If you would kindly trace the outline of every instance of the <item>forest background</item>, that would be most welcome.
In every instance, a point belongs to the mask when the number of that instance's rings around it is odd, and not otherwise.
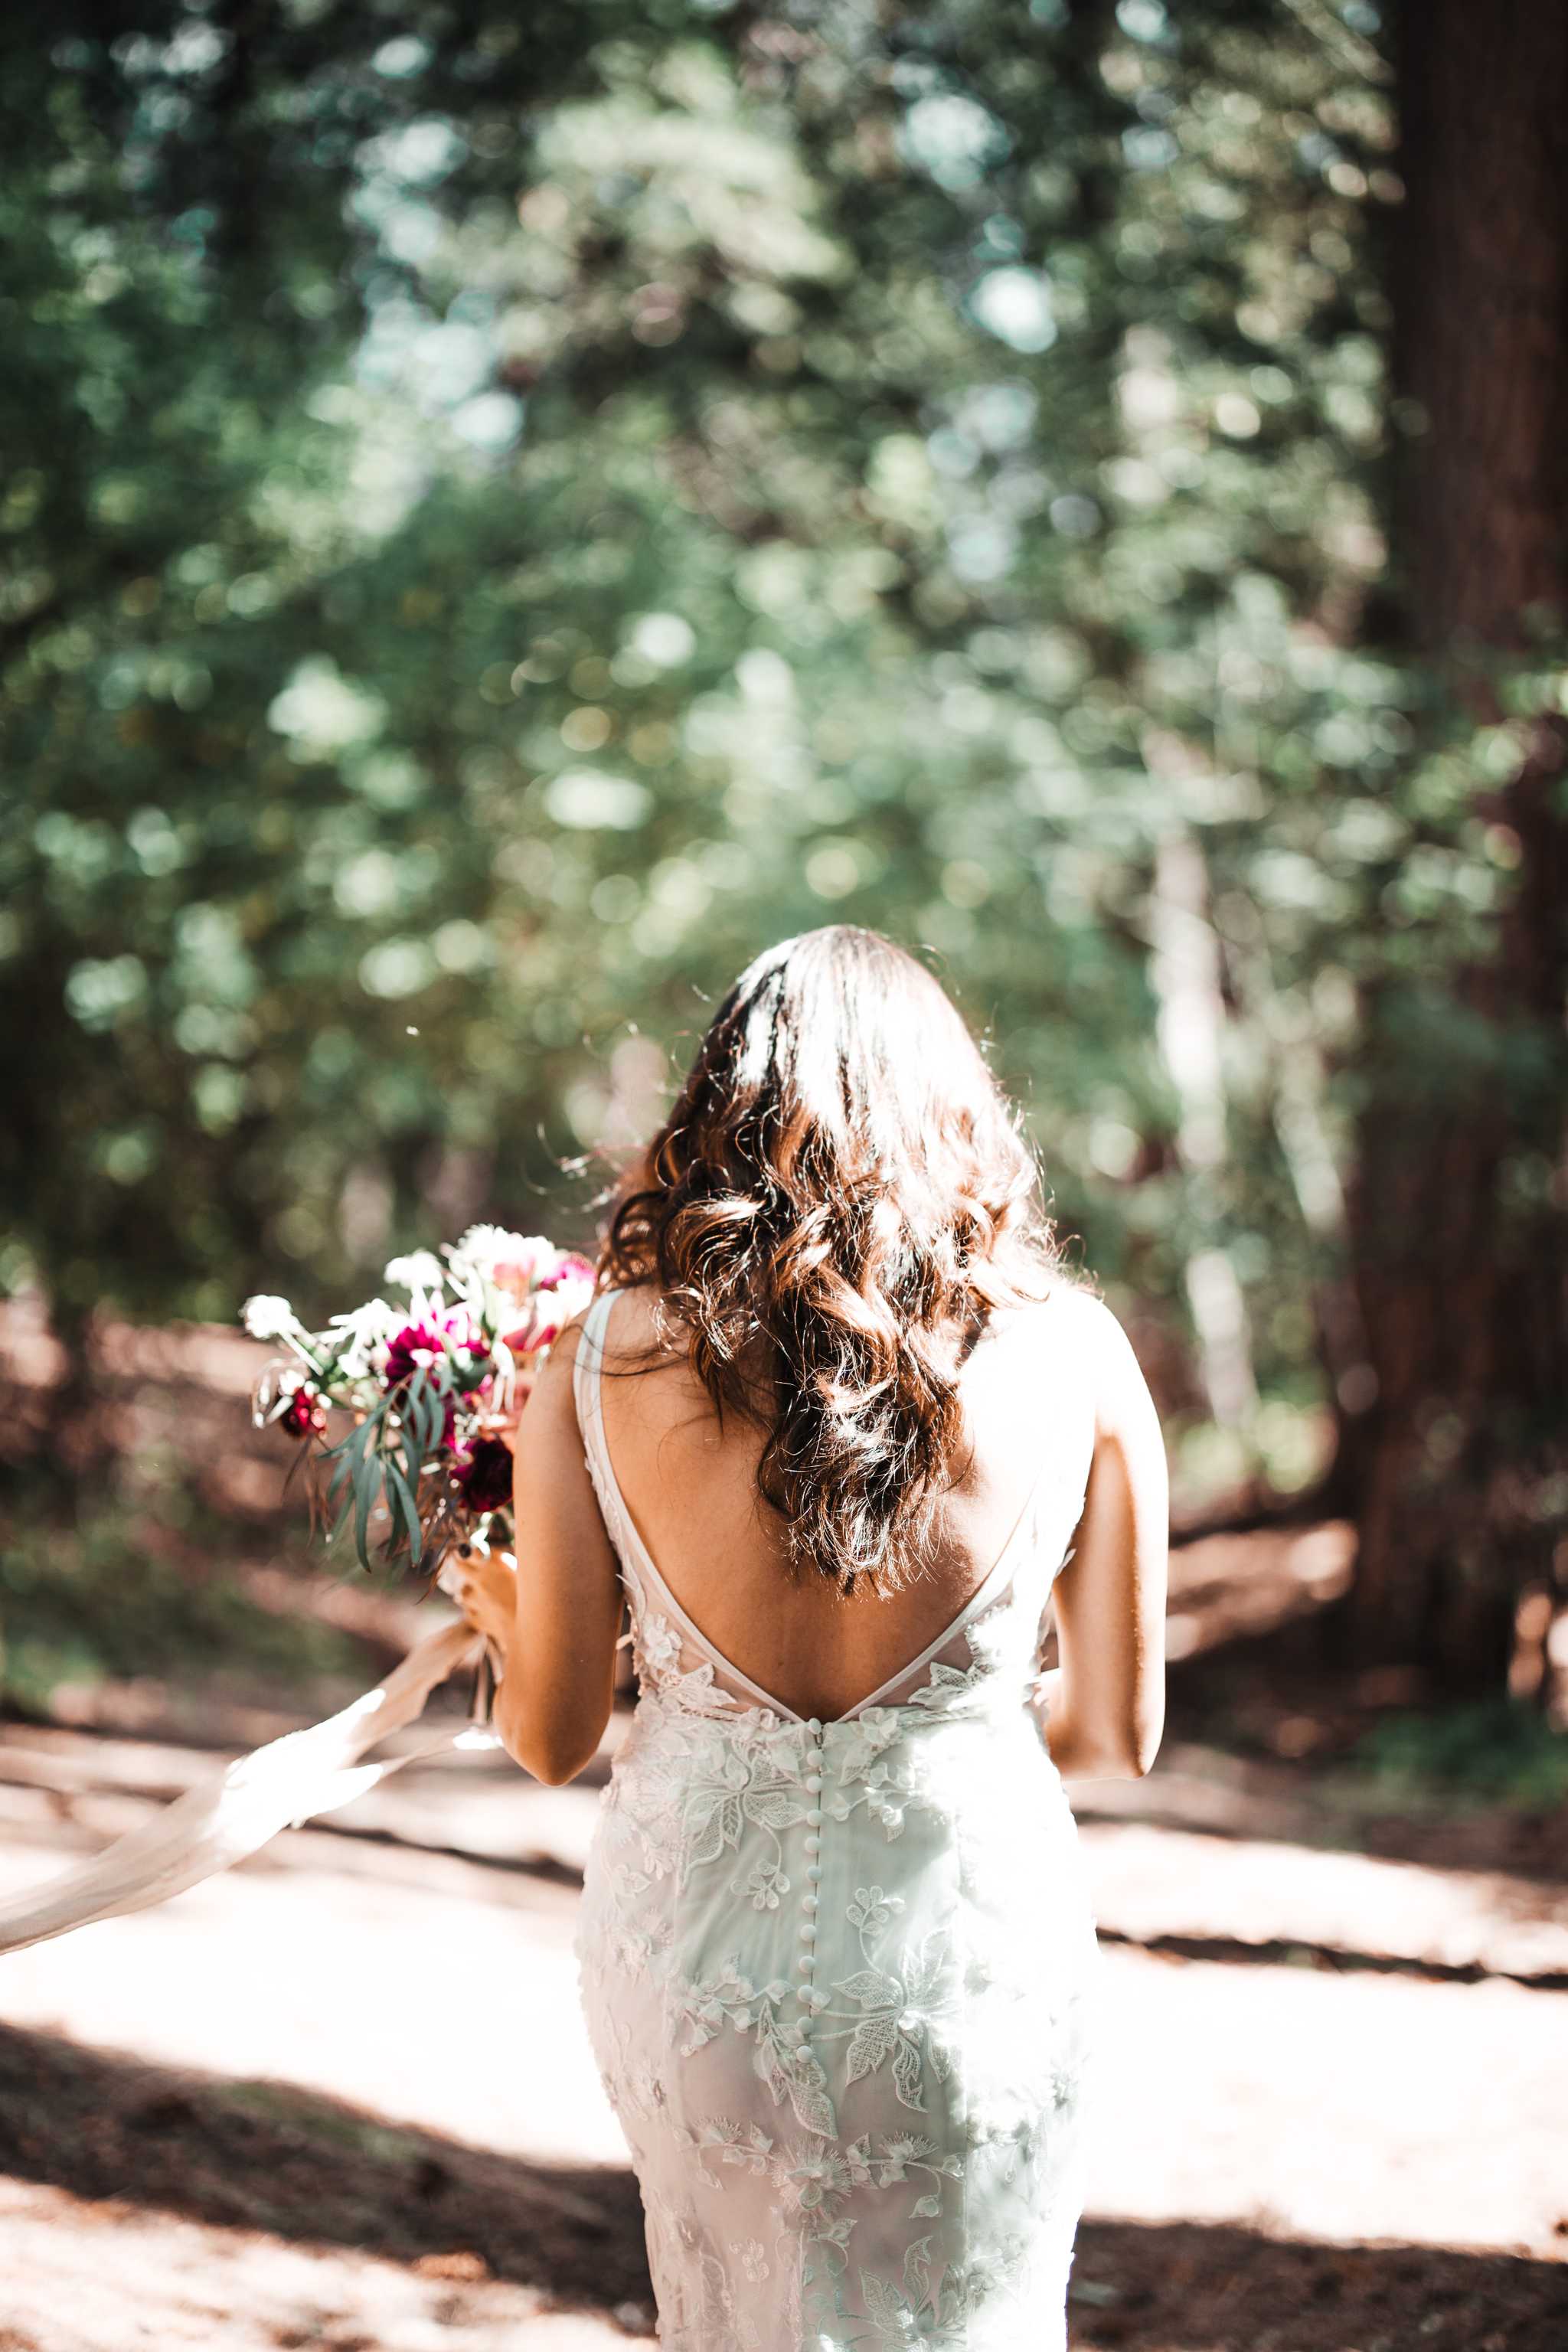
[[[1056,1214],[1137,1340],[1166,1419],[1180,1535],[1345,1523],[1354,1566],[1319,1624],[1319,1662],[1487,1763],[1558,1793],[1568,1688],[1565,624],[1568,206],[1560,111],[1568,35],[1555,10],[1513,5],[1498,26],[1449,0],[1391,19],[1363,0],[939,0],[939,5],[303,0],[62,5],[5,36],[0,635],[3,1283],[13,1336],[47,1325],[58,1350],[30,1382],[16,1339],[5,1445],[16,1479],[0,1608],[8,1703],[46,1712],[59,1684],[285,1635],[216,1591],[232,1529],[180,1454],[92,1443],[117,1331],[229,1324],[247,1291],[287,1291],[310,1320],[375,1288],[388,1255],[483,1217],[584,1243],[614,1154],[650,1127],[722,987],[760,944],[829,919],[871,923],[930,954],[1026,1108]]]

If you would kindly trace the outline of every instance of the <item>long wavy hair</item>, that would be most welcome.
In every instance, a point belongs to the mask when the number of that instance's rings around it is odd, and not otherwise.
[[[847,1595],[862,1583],[887,1593],[927,1564],[937,1504],[954,1478],[964,1427],[955,1373],[993,1313],[1072,1286],[1022,1127],[951,998],[916,956],[867,928],[830,924],[771,946],[748,965],[718,1008],[669,1115],[615,1193],[596,1269],[600,1286],[656,1288],[654,1360],[684,1355],[722,1420],[732,1411],[764,1430],[757,1487],[783,1521],[789,1568],[822,1573]]]

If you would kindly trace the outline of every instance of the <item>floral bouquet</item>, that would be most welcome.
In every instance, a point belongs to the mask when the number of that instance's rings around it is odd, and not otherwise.
[[[282,1297],[252,1297],[242,1310],[247,1330],[284,1349],[258,1380],[251,1410],[258,1423],[279,1423],[300,1442],[311,1480],[312,1510],[329,1518],[329,1543],[352,1522],[356,1559],[370,1570],[373,1528],[390,1569],[424,1568],[437,1582],[450,1550],[503,1543],[510,1537],[511,1454],[508,1437],[542,1353],[592,1296],[595,1271],[587,1260],[546,1241],[477,1225],[437,1255],[424,1250],[391,1263],[384,1276],[407,1303],[374,1299],[309,1331]],[[489,1718],[493,1680],[486,1639],[467,1620],[436,1628],[380,1682],[322,1722],[282,1736],[230,1763],[109,1845],[46,1882],[0,1896],[0,1954],[161,1902],[254,1853],[279,1831],[342,1806],[409,1762],[447,1752],[492,1749],[500,1738]],[[430,1728],[397,1753],[372,1759],[370,1749],[416,1724],[434,1688],[470,1659],[478,1668],[470,1720]],[[329,1437],[334,1410],[351,1418],[345,1435]]]
[[[407,1297],[395,1303],[380,1297],[331,1318],[325,1330],[308,1331],[285,1298],[261,1295],[246,1300],[241,1318],[250,1336],[283,1345],[258,1378],[251,1402],[255,1425],[279,1424],[300,1442],[308,1474],[312,1522],[335,1545],[351,1524],[357,1563],[373,1573],[372,1530],[378,1532],[381,1565],[394,1572],[420,1569],[437,1581],[453,1549],[488,1550],[511,1538],[512,1455],[508,1437],[543,1352],[593,1295],[592,1263],[546,1240],[480,1223],[437,1254],[423,1249],[390,1262],[384,1280]],[[488,1654],[481,1659],[474,1708],[476,1719],[488,1720]],[[346,1433],[329,1437],[333,1409],[352,1417]]]

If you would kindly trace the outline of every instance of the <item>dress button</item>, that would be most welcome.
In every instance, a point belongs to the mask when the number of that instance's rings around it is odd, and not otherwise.
[[[819,1863],[813,1862],[807,1865],[806,1874],[807,1881],[815,1885],[821,1881],[823,1874],[822,1867]]]
[[[816,1928],[814,1922],[807,1920],[801,1927],[799,1931],[800,1940],[808,1946],[814,1943],[816,1936]]]
[[[815,1913],[818,1906],[819,1897],[814,1893],[807,1893],[803,1898],[803,1907],[809,1913]]]
[[[812,1971],[814,1965],[813,1956],[808,1952],[802,1955],[798,1963],[798,1971],[803,1975],[809,1975]]]
[[[821,1720],[814,1717],[809,1720],[806,1727],[814,1738],[820,1738],[823,1731],[823,1725]]]
[[[815,1833],[808,1833],[804,1842],[804,1848],[808,1856],[815,1857],[820,1851],[821,1841],[819,1836]]]
[[[814,1796],[820,1793],[823,1786],[822,1775],[818,1772],[813,1772],[805,1777],[804,1783],[805,1790]]]
[[[823,1820],[823,1813],[821,1806],[815,1806],[807,1812],[806,1819],[809,1827],[814,1831],[819,1830]]]

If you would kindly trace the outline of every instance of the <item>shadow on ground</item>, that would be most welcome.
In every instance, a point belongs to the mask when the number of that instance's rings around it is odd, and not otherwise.
[[[650,2305],[639,2200],[632,2174],[619,2168],[553,2167],[496,2155],[289,2084],[164,2068],[39,2033],[0,2026],[0,2169],[79,2196],[169,2210],[213,2227],[261,2231],[298,2242],[346,2247],[397,2263],[461,2254],[495,2279],[530,2286],[555,2305],[609,2315]],[[1402,2352],[1416,2345],[1471,2352],[1561,2352],[1568,2336],[1568,2267],[1520,2257],[1404,2245],[1342,2247],[1303,2243],[1238,2227],[1187,2223],[1152,2225],[1089,2219],[1080,2231],[1071,2287],[1074,2352]]]
[[[1561,2352],[1568,2338],[1568,2268],[1523,2257],[1407,2245],[1341,2247],[1283,2240],[1242,2228],[1186,2222],[1155,2225],[1090,2220],[1079,2230],[1071,2292],[1073,2352],[1415,2352],[1415,2347],[1464,2347],[1464,2352]]]
[[[628,2304],[650,2305],[638,2193],[629,2169],[547,2166],[488,2152],[281,2082],[223,2077],[154,2065],[41,2033],[0,2026],[0,2170],[87,2199],[119,2199],[212,2225],[263,2231],[289,2240],[342,2246],[400,2263],[454,2252],[478,2255],[490,2277],[531,2287],[561,2305],[608,2311]],[[418,2030],[411,1998],[410,2032]]]

